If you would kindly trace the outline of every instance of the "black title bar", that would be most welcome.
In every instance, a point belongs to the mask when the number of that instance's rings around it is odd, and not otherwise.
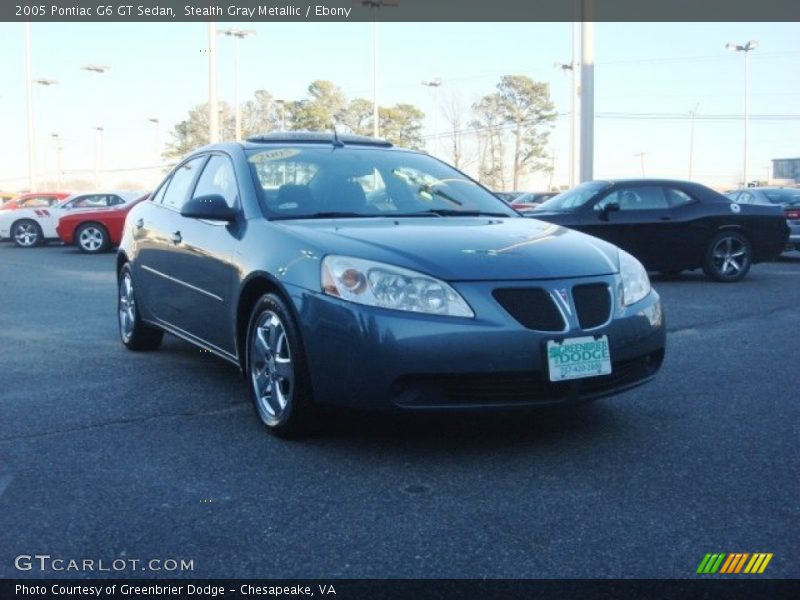
[[[572,598],[590,599],[601,598],[618,600],[637,599],[682,599],[729,600],[765,598],[772,600],[797,599],[800,595],[800,581],[752,578],[698,579],[682,580],[416,580],[128,580],[110,579],[0,580],[0,596],[3,600],[20,599],[59,599],[100,598],[104,600],[173,599],[246,599],[263,598],[289,600],[309,598],[332,600],[455,600],[479,598],[483,600],[514,600],[534,598],[540,600]]]
[[[376,20],[387,22],[545,22],[583,21],[606,22],[741,22],[800,21],[800,0],[472,0],[122,0],[3,0],[0,4],[0,21],[63,22],[204,22],[212,20],[222,22],[360,22]]]

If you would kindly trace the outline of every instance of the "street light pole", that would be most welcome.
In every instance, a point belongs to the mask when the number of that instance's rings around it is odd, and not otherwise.
[[[644,157],[649,153],[645,152],[640,152],[633,155],[640,158],[641,174],[642,178],[646,177],[645,176],[645,162]]]
[[[576,184],[576,175],[579,171],[578,156],[579,139],[578,136],[579,129],[578,122],[578,106],[580,101],[578,79],[578,66],[576,62],[578,54],[576,40],[580,38],[576,31],[577,23],[573,23],[573,62],[569,63],[554,63],[555,67],[560,69],[564,72],[571,71],[571,98],[570,133],[569,173],[568,174],[569,186],[572,187]]]
[[[62,171],[61,166],[61,146],[60,135],[57,133],[52,133],[51,136],[55,142],[56,171],[56,176],[57,186],[58,190],[61,190],[61,183],[62,185],[61,175]]]
[[[209,22],[208,27],[208,82],[209,86],[208,95],[209,142],[213,144],[219,142],[219,119],[218,108],[217,85],[216,54],[216,26],[214,22]]]
[[[379,123],[378,90],[378,10],[383,7],[395,7],[399,5],[399,0],[361,0],[361,6],[370,8],[372,12],[373,24],[373,137],[379,137],[380,130]]]
[[[697,103],[694,109],[688,112],[691,116],[690,125],[690,134],[689,157],[688,180],[691,181],[693,174],[693,156],[694,138],[694,134],[695,118],[699,107],[699,103]]]
[[[160,160],[160,119],[156,117],[150,117],[146,120],[151,123],[155,125],[154,134],[154,152],[156,159],[156,165]]]
[[[748,147],[749,123],[749,53],[758,47],[758,41],[754,40],[750,40],[742,45],[730,43],[724,45],[726,49],[737,52],[742,52],[744,55],[744,137],[743,160],[743,187],[747,187],[749,178],[748,175]]]
[[[580,144],[580,182],[593,180],[594,119],[594,50],[593,23],[587,9],[591,0],[583,0],[581,30],[581,61],[580,68],[581,72],[580,97],[580,121],[581,125]]]
[[[34,191],[37,186],[35,146],[35,137],[33,111],[33,97],[31,72],[30,31],[30,22],[24,23],[24,63],[26,86],[27,109],[28,161],[29,191]]]
[[[240,50],[239,46],[240,40],[252,35],[256,35],[256,30],[247,30],[232,28],[219,31],[218,33],[230,37],[234,37],[235,47],[234,81],[235,93],[235,136],[237,141],[241,140],[242,136],[241,127],[241,113],[239,95],[239,66]]]
[[[429,81],[422,81],[421,84],[432,89],[433,91],[434,109],[433,113],[434,129],[433,142],[434,140],[434,156],[437,156],[439,151],[438,144],[438,106],[439,108],[438,93],[439,89],[442,84],[441,78],[436,78]]]
[[[98,125],[95,129],[95,158],[94,181],[95,190],[99,189],[99,172],[101,169],[103,137],[104,127]]]

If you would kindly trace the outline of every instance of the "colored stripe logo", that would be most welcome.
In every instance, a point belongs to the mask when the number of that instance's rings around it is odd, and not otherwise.
[[[738,574],[742,573],[747,574],[762,574],[773,557],[773,553],[707,553],[702,560],[697,568],[696,573],[701,574]]]

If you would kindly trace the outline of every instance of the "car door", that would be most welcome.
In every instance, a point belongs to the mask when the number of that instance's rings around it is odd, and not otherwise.
[[[662,260],[664,255],[665,239],[663,233],[663,225],[671,219],[668,203],[663,187],[655,184],[627,184],[616,186],[603,195],[591,206],[587,208],[582,218],[581,230],[606,240],[622,248],[636,257],[649,269],[663,268]],[[607,210],[608,205],[616,205],[618,210]]]
[[[234,247],[242,225],[239,221],[227,222],[198,219],[178,215],[175,221],[175,229],[170,232],[171,246],[169,264],[169,274],[180,284],[175,288],[173,301],[178,310],[175,324],[183,330],[211,345],[230,354],[235,354],[232,312],[231,308],[236,269],[233,260]],[[217,194],[224,198],[229,207],[238,209],[240,204],[238,187],[233,165],[229,157],[220,153],[213,153],[204,166],[195,186],[192,198]]]
[[[156,320],[175,327],[180,319],[178,294],[183,286],[181,281],[174,276],[175,271],[174,258],[176,242],[172,234],[179,229],[180,209],[189,197],[200,171],[208,156],[200,155],[191,158],[178,166],[157,191],[152,202],[147,203],[141,211],[137,211],[136,218],[132,224],[136,256],[134,276],[138,282],[137,293],[141,293],[147,310]]]

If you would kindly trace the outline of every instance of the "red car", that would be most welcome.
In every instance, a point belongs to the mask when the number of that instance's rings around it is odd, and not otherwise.
[[[60,239],[67,245],[75,245],[82,251],[88,253],[99,253],[119,244],[122,236],[124,223],[127,215],[131,208],[139,203],[148,199],[151,195],[147,194],[118,208],[81,211],[61,217],[56,230]]]
[[[24,207],[43,207],[45,208],[53,206],[70,195],[69,193],[59,192],[39,192],[35,193],[28,193],[22,194],[5,202],[0,207],[1,210],[13,210]]]

